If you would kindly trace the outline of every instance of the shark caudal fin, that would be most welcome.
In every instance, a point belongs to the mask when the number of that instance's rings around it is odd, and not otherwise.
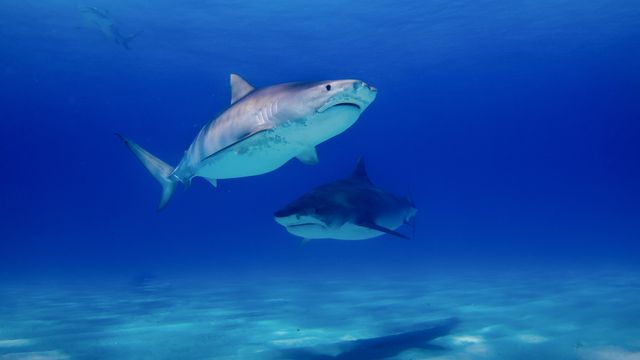
[[[164,208],[175,190],[178,179],[170,175],[174,169],[169,165],[157,158],[147,151],[142,148],[138,145],[127,138],[120,134],[116,134],[136,156],[145,167],[158,181],[162,187],[162,194],[160,202],[158,206],[158,210]]]
[[[129,45],[132,40],[136,38],[141,34],[142,34],[142,31],[141,30],[127,36],[123,36],[121,40],[123,47],[128,50],[130,49],[130,45]]]

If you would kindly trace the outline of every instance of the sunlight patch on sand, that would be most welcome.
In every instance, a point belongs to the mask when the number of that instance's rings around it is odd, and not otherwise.
[[[28,339],[3,339],[5,340],[0,340],[0,348],[7,348],[25,346],[31,344],[31,341]]]
[[[71,358],[60,351],[54,350],[55,351],[34,352],[30,352],[12,353],[0,356],[0,360],[66,360]]]
[[[587,360],[640,360],[640,352],[632,352],[620,347],[602,347],[604,348],[588,349],[581,349],[578,351],[580,359]]]
[[[457,345],[478,344],[483,343],[484,339],[477,336],[463,335],[461,336],[452,336],[451,339],[452,343]]]
[[[340,337],[340,340],[343,341],[353,341],[358,340],[358,338],[352,335],[347,335]]]
[[[542,343],[548,341],[548,339],[542,336],[534,334],[522,334],[517,336],[518,339],[523,342],[531,344],[535,344]]]
[[[272,340],[271,343],[275,345],[282,346],[297,346],[301,345],[310,344],[314,342],[318,338],[314,337],[302,337],[300,338],[294,338],[286,339]]]
[[[500,324],[495,324],[497,325],[492,325],[484,327],[479,330],[480,333],[489,333],[493,332],[497,329],[500,329],[504,326]]]

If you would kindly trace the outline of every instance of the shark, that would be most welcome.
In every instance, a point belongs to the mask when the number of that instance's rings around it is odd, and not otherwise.
[[[350,177],[322,185],[305,194],[274,213],[275,221],[284,227],[290,233],[303,238],[302,245],[312,239],[363,240],[387,234],[402,238],[408,239],[409,237],[395,230],[404,224],[411,225],[417,209],[411,200],[407,197],[400,197],[387,192],[373,184],[367,175],[364,159],[360,158],[353,173]]]
[[[116,23],[106,10],[90,6],[85,6],[80,10],[84,18],[86,23],[100,30],[107,38],[112,40],[117,44],[128,50],[130,49],[129,43],[143,32],[141,30],[130,35],[123,35]]]
[[[165,207],[179,182],[188,186],[194,177],[202,177],[217,187],[217,180],[261,175],[277,169],[295,157],[305,164],[315,164],[319,162],[316,146],[350,128],[358,119],[362,113],[376,98],[377,89],[361,80],[337,80],[285,83],[257,89],[237,74],[230,74],[231,105],[217,117],[203,126],[175,168],[162,161],[123,135],[117,134],[151,174],[162,185],[162,194],[158,209]]]
[[[378,360],[392,358],[407,350],[412,349],[445,350],[443,346],[429,343],[434,340],[448,335],[457,327],[460,322],[458,318],[453,317],[428,324],[420,324],[420,327],[412,325],[413,330],[389,334],[377,337],[344,341],[334,344],[323,345],[312,348],[296,348],[284,349],[279,352],[283,359],[297,360]]]

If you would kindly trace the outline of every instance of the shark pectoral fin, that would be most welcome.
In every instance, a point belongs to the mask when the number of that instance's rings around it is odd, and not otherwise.
[[[230,75],[231,99],[231,104],[233,104],[240,99],[244,97],[249,93],[254,90],[254,87],[241,77],[235,73]]]
[[[304,238],[300,241],[299,246],[301,247],[305,246],[307,244],[312,240],[308,238]]]
[[[192,178],[188,178],[183,181],[184,187],[185,192],[191,185],[191,182]]]
[[[208,160],[213,157],[226,151],[232,148],[236,145],[257,135],[265,132],[271,130],[271,128],[269,127],[263,127],[257,129],[252,132],[247,134],[236,141],[207,156],[201,160],[203,162]]]
[[[315,147],[309,147],[301,152],[296,158],[303,163],[309,165],[314,165],[318,163],[319,161],[317,153]]]
[[[217,183],[217,179],[211,178],[205,178],[212,186],[217,188],[218,184]]]
[[[379,225],[373,222],[369,221],[362,221],[360,222],[356,222],[356,225],[364,227],[391,235],[405,239],[410,239],[409,237],[405,235],[395,231]]]

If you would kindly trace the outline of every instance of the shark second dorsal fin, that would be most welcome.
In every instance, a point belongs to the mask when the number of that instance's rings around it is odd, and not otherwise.
[[[366,170],[364,159],[360,157],[354,170],[352,175],[352,179],[355,179],[367,182],[367,183],[371,183],[371,181],[368,176]]]
[[[254,90],[254,87],[241,77],[235,73],[230,75],[231,99],[231,104],[233,104],[240,99],[244,97],[249,93]]]

